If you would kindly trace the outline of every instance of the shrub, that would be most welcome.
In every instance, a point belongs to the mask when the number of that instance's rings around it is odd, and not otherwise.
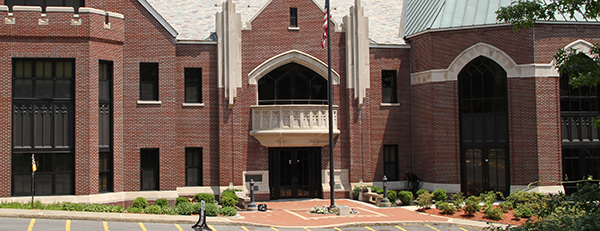
[[[481,209],[479,203],[481,202],[481,198],[474,196],[470,196],[465,202],[463,209],[464,213],[470,215],[476,213]]]
[[[237,200],[239,199],[237,195],[235,194],[236,190],[232,189],[226,189],[228,190],[224,190],[221,194],[221,199],[225,197],[232,197]]]
[[[161,198],[162,199],[158,199],[154,202],[154,206],[155,205],[162,207],[169,207],[169,203],[167,199]]]
[[[501,192],[489,191],[488,192],[480,194],[480,196],[483,200],[484,204],[485,204],[486,208],[491,208],[498,197],[502,197],[502,193]]]
[[[195,204],[191,204],[190,209],[190,213],[193,214],[200,214],[202,210],[202,206],[201,203],[193,203]],[[206,204],[205,205],[206,207]]]
[[[187,203],[189,204],[190,202],[188,198],[184,197],[177,197],[176,199],[175,206],[176,206],[182,203]]]
[[[436,208],[440,210],[442,214],[452,214],[456,211],[456,207],[454,205],[447,202],[441,201],[436,201]]]
[[[452,202],[455,206],[457,209],[461,209],[464,202],[464,194],[461,192],[460,192],[453,194],[451,197]]]
[[[177,215],[179,214],[177,209],[174,207],[163,207],[162,210],[163,208],[163,213],[167,215]]]
[[[383,193],[383,189],[377,186],[367,185],[369,186],[355,186],[355,187],[352,191],[352,195],[353,199],[357,200],[359,195],[361,191],[367,188],[371,188],[371,191],[375,193],[381,194]]]
[[[418,207],[423,208],[430,208],[432,204],[432,200],[434,196],[428,192],[425,192],[418,196],[417,201],[417,203]]]
[[[206,204],[210,204],[215,202],[215,198],[213,194],[205,193],[199,193],[194,196],[194,201],[199,202],[202,200],[204,200]]]
[[[532,216],[532,212],[530,208],[527,206],[520,204],[522,205],[518,205],[514,212],[514,216],[518,218],[528,218]]]
[[[392,204],[393,205],[397,204],[395,203],[397,199],[397,192],[392,190],[388,190],[388,195],[387,195],[389,200]]]
[[[420,189],[416,192],[416,196],[417,198],[422,194],[426,192],[428,192],[428,190],[424,189]]]
[[[445,201],[447,198],[446,190],[441,189],[437,189],[433,191],[434,199],[437,201]]]
[[[397,196],[400,201],[401,199],[401,201],[403,205],[406,205],[410,204],[413,198],[413,196],[412,192],[408,191],[400,191]]]
[[[153,206],[148,206],[142,210],[144,213],[153,214],[163,214],[162,207],[157,205],[151,205]]]
[[[358,200],[359,195],[362,189],[362,187],[357,186],[356,185],[352,191],[352,199],[357,200]]]
[[[142,213],[143,209],[135,207],[129,207],[131,208],[127,208],[125,211],[125,212],[130,213]]]
[[[132,207],[134,207],[142,209],[146,208],[149,204],[145,198],[141,197],[137,197],[136,200],[135,198],[132,204]]]
[[[192,204],[188,203],[179,203],[175,208],[178,214],[185,215],[190,215],[192,212]]]
[[[237,196],[236,198],[235,198],[229,195],[226,195],[228,196],[222,198],[221,202],[223,207],[231,207],[235,206],[238,202]]]
[[[209,216],[217,216],[218,214],[219,209],[218,208],[214,203],[207,203],[205,206],[206,211],[206,215]]]
[[[508,212],[508,211],[513,209],[513,206],[511,202],[507,201],[504,201],[500,203],[499,206],[503,211],[504,213]]]
[[[222,215],[227,216],[235,216],[237,214],[237,210],[233,207],[227,206],[229,207],[224,207],[218,212]]]
[[[485,211],[485,217],[494,220],[501,220],[503,219],[503,215],[504,213],[501,208],[495,207],[497,208],[488,207]]]

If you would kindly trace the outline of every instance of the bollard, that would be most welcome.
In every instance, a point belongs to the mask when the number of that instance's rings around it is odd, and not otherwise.
[[[250,184],[250,197],[251,201],[248,205],[248,210],[252,211],[256,211],[257,210],[257,206],[255,202],[254,193],[254,183],[253,179],[251,179]]]
[[[384,174],[383,179],[383,194],[384,192],[383,199],[381,201],[383,207],[390,207],[391,205],[391,204],[387,196],[387,178]]]
[[[211,230],[208,226],[206,222],[206,213],[205,204],[204,200],[201,200],[201,211],[199,215],[199,219],[197,223],[190,228],[194,229],[196,231],[207,230]]]

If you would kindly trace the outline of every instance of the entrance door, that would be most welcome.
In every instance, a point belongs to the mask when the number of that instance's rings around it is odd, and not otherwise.
[[[467,195],[478,195],[483,192],[492,191],[498,191],[506,193],[507,189],[506,175],[507,175],[505,158],[507,149],[503,146],[482,146],[478,147],[469,147],[463,150],[465,172],[463,182],[466,182]]]
[[[269,148],[269,166],[271,199],[294,198],[310,198],[321,197],[321,148]]]

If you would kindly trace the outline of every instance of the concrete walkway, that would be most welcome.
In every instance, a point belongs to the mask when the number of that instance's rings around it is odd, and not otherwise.
[[[314,214],[308,213],[309,209],[315,206],[329,206],[329,200],[315,199],[309,200],[296,200],[261,202],[267,205],[268,211],[263,212],[255,211],[240,211],[236,217],[207,217],[207,223],[211,225],[256,226],[288,228],[307,227],[319,228],[376,225],[436,224],[446,224],[475,229],[481,229],[490,225],[485,222],[455,219],[416,212],[416,206],[406,206],[386,208],[380,208],[368,203],[345,199],[336,199],[336,204],[340,206],[349,206],[360,213],[345,216]],[[198,216],[169,215],[114,213],[81,212],[67,211],[39,210],[0,209],[0,217],[83,220],[159,223],[193,224],[198,220]]]

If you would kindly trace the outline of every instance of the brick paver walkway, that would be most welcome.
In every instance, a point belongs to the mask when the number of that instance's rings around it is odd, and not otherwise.
[[[256,204],[262,203],[267,204],[268,211],[264,212],[243,212],[239,213],[241,217],[230,220],[253,224],[280,227],[321,227],[347,225],[355,223],[398,223],[421,222],[445,222],[449,219],[415,212],[400,207],[382,208],[365,203],[357,201],[345,199],[339,199],[335,201],[338,206],[348,206],[358,211],[359,213],[346,216],[314,214],[308,213],[309,209],[315,206],[329,206],[331,200],[315,199],[310,200],[279,201],[265,202],[260,202]]]

